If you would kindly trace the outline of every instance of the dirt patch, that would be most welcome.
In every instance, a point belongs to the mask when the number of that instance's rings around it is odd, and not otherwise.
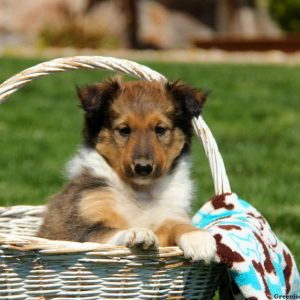
[[[291,65],[300,64],[300,51],[290,54],[275,50],[264,52],[229,52],[215,49],[213,50],[191,49],[187,50],[130,50],[126,49],[114,50],[108,49],[110,50],[100,49],[101,50],[83,49],[80,50],[72,48],[55,48],[39,49],[27,47],[23,47],[5,48],[0,46],[0,55],[4,56],[5,55],[29,57],[38,57],[47,59],[70,56],[83,55],[91,55],[110,56],[127,59],[135,61],[153,61],[170,62],[193,63],[226,63],[249,64],[287,64]]]

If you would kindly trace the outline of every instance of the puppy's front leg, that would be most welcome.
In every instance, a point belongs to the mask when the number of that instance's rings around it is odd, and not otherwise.
[[[86,224],[91,224],[88,229],[85,235],[84,241],[97,242],[119,245],[123,245],[129,247],[138,247],[143,249],[158,248],[158,239],[154,233],[154,232],[146,228],[138,227],[131,229],[126,219],[120,214],[116,208],[115,195],[109,190],[103,189],[101,190],[91,191],[84,194],[79,204],[79,214]]]
[[[154,232],[146,228],[138,227],[125,230],[118,229],[112,228],[97,228],[97,226],[93,226],[96,227],[91,232],[87,234],[84,241],[94,242],[98,242],[115,245],[125,246],[131,248],[139,248],[144,250],[153,249],[157,249],[159,244],[158,239],[154,233]]]
[[[158,239],[154,233],[154,232],[146,228],[140,227],[134,227],[136,228],[132,228],[125,230],[124,230],[117,232],[109,241],[108,239],[108,243],[118,245],[123,245],[132,248],[136,247],[140,248],[144,250],[151,249],[157,249],[159,244]]]
[[[92,226],[88,233],[83,237],[85,238],[80,241],[98,242],[115,245],[121,245],[132,248],[140,248],[144,250],[151,249],[158,249],[158,239],[154,233],[154,232],[146,228],[132,228],[125,230],[118,229],[114,228],[104,227],[100,224],[95,224],[97,225]]]
[[[78,204],[78,213],[80,220],[84,223],[86,227],[86,231],[83,231],[81,241],[87,242],[91,242],[108,243],[116,235],[128,228],[128,224],[126,220],[118,211],[116,203],[116,199],[114,194],[109,188],[105,188],[84,192]]]
[[[213,260],[216,252],[216,244],[215,240],[211,234],[207,231],[198,229],[194,227],[190,224],[188,220],[180,219],[167,219],[159,226],[155,232],[158,237],[161,246],[173,246],[178,245],[183,251],[185,257],[190,259],[194,261],[198,261],[203,260],[206,264]]]

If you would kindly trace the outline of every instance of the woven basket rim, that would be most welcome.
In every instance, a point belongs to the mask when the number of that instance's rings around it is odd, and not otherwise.
[[[109,244],[86,242],[76,242],[70,241],[52,240],[31,236],[23,236],[11,234],[4,234],[0,233],[0,244],[3,247],[15,250],[26,251],[38,251],[45,254],[57,254],[86,252],[86,254],[95,253],[100,256],[114,255],[118,256],[129,255],[133,254],[132,250],[124,246],[118,246]],[[0,218],[14,218],[16,219],[24,216],[31,218],[41,218],[42,215],[46,208],[46,205],[16,205],[8,207],[0,206]],[[180,248],[175,246],[176,247],[159,247],[158,251],[147,250],[147,255],[150,258],[161,258],[173,256],[182,256],[183,252]],[[135,254],[142,255],[143,251],[135,251]]]

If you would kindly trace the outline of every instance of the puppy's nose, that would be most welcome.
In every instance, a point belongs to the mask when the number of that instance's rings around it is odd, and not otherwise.
[[[135,173],[140,176],[147,176],[151,174],[153,169],[153,167],[150,163],[144,162],[138,162],[140,163],[136,163],[134,169]]]

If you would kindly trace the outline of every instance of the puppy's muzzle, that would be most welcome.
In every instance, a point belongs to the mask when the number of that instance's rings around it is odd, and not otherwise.
[[[148,160],[140,159],[141,160],[136,160],[134,164],[134,173],[138,176],[139,176],[145,177],[151,175],[153,171],[153,164],[152,162]]]

